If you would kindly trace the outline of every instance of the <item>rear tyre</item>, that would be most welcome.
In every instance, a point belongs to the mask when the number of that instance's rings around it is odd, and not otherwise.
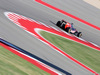
[[[69,27],[65,29],[66,31],[66,32],[70,33],[71,32],[71,28]]]
[[[60,27],[61,23],[61,21],[59,21],[55,24]]]
[[[60,26],[62,29],[65,29],[65,24],[63,24],[62,27]]]
[[[77,35],[77,37],[82,37],[82,32],[79,32]]]

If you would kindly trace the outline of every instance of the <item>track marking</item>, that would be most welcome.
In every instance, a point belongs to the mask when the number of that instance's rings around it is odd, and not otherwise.
[[[52,75],[63,75],[59,73],[50,67],[46,65],[38,60],[23,53],[12,48],[2,43],[0,43],[0,47],[1,46],[13,53],[26,60],[34,65],[47,72],[51,74]]]
[[[98,47],[87,41],[85,41],[74,36],[70,36],[70,35],[63,33],[65,32],[60,32],[51,27],[48,27],[43,24],[40,23],[36,21],[25,17],[11,12],[7,12],[5,13],[4,13],[7,17],[9,19],[14,23],[20,27],[23,28],[24,26],[24,29],[27,29],[27,32],[30,32],[36,35],[37,37],[38,35],[38,39],[41,40],[41,41],[46,43],[53,48],[55,49],[53,50],[55,50],[67,57],[72,60],[86,69],[91,72],[95,74],[95,75],[99,75],[97,73],[83,64],[78,61],[67,54],[61,50],[50,43],[43,38],[37,33],[36,29],[41,29],[54,34],[61,36],[74,41],[89,47],[94,49],[100,51],[100,47]],[[16,16],[16,20],[15,18]]]
[[[60,32],[51,27],[47,26],[43,23],[40,23],[32,19],[27,18],[23,16],[19,15],[15,13],[10,12],[6,12],[4,13],[7,18],[13,22],[18,26],[22,28],[27,32],[32,34],[33,35],[37,38],[39,39],[38,35],[35,31],[34,29],[37,28],[43,29],[47,31],[49,31],[53,33],[57,34],[61,36],[69,39],[77,42],[89,47],[97,50],[100,51],[100,46],[97,46],[87,41],[86,41],[74,36],[70,36],[70,34],[66,33],[65,33],[62,31]]]
[[[47,46],[48,45],[52,48],[56,49],[59,53],[63,54],[64,56],[69,58],[70,59],[83,67],[96,75],[99,75],[97,73],[90,68],[85,65],[74,58],[70,56],[70,55],[65,53],[65,52],[61,50],[51,43],[49,45],[47,42]],[[55,35],[60,36],[56,34],[45,30],[39,29],[38,28],[34,30],[39,34],[39,35],[47,41],[43,41],[41,42],[45,43],[49,40],[47,40],[42,36],[41,36],[40,31],[44,31]]]
[[[41,0],[34,0],[37,2],[43,5],[52,9],[61,13],[70,17],[83,23],[87,25],[96,29],[100,31],[100,27],[94,25],[84,20],[73,15],[62,10],[51,5]]]

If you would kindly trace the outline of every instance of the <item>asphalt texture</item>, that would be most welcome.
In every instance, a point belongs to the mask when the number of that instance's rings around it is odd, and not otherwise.
[[[4,12],[13,12],[18,14],[23,15],[29,18],[31,18],[35,20],[40,21],[48,25],[52,26],[56,28],[59,28],[53,23],[55,23],[59,20],[64,19],[69,22],[73,22],[74,23],[76,28],[83,33],[83,34],[82,38],[86,40],[94,43],[100,46],[100,31],[95,29],[80,22],[71,18],[56,11],[42,5],[38,3],[37,3],[33,0],[0,0],[0,37],[6,40],[11,43],[15,44],[15,45],[20,47],[29,52],[54,65],[65,71],[67,75],[67,72],[73,75],[93,75],[93,74],[84,68],[74,62],[68,58],[62,55],[53,49],[51,48],[47,45],[43,43],[36,38],[31,35],[23,30],[23,29],[19,27],[6,18],[6,17],[4,14]],[[100,14],[100,10],[86,3],[81,0],[46,0],[42,0],[63,10],[72,14],[83,19],[100,27],[100,21],[98,20],[100,17],[99,12]],[[56,70],[64,75],[65,73],[57,69]]]

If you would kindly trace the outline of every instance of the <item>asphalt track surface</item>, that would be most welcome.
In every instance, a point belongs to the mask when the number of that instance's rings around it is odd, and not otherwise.
[[[32,0],[10,0],[4,1],[6,0],[0,0],[0,37],[1,37],[6,40],[16,45],[33,54],[39,57],[40,57],[45,60],[66,71],[67,72],[71,73],[73,75],[92,75],[92,73],[88,71],[79,65],[75,63],[66,57],[57,52],[56,51],[45,44],[39,41],[38,39],[27,33],[21,28],[20,28],[9,20],[4,16],[4,12],[13,12],[18,14],[23,15],[29,18],[31,18],[35,20],[40,21],[48,25],[52,26],[56,28],[58,28],[58,27],[54,25],[58,20],[64,19],[69,22],[73,22],[74,23],[76,28],[83,33],[83,37],[82,38],[88,41],[94,42],[96,44],[100,46],[100,31],[93,28],[80,22],[69,17],[44,6]],[[42,0],[52,5],[64,10],[65,11],[70,13],[87,21],[94,24],[95,25],[100,27],[100,20],[99,22],[100,14],[99,16],[100,10],[86,3],[81,0],[46,0]],[[64,74],[63,72],[62,74]]]

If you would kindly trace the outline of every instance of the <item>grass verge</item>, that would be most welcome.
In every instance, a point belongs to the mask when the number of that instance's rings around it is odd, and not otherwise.
[[[40,34],[47,40],[62,50],[71,56],[79,61],[85,65],[89,67],[98,73],[100,73],[100,51],[95,50],[91,48],[81,44],[67,39],[60,36],[55,35],[44,31],[41,31]]]
[[[42,70],[34,65],[23,59],[18,56],[7,50],[1,46],[0,47],[0,75],[50,75],[50,74]]]

